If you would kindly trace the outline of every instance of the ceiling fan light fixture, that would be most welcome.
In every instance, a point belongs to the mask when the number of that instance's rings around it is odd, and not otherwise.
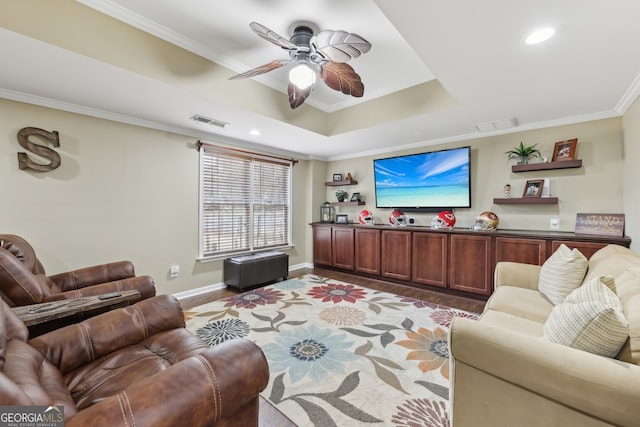
[[[278,59],[239,74],[229,77],[229,80],[241,79],[254,77],[287,66],[289,69],[287,91],[290,107],[294,109],[302,105],[309,96],[318,76],[331,89],[356,97],[362,97],[364,93],[364,85],[360,77],[346,61],[358,57],[371,49],[371,44],[359,35],[341,30],[324,30],[315,35],[313,29],[306,25],[297,25],[291,38],[287,39],[255,21],[249,24],[252,31],[261,38],[289,52],[289,60]]]
[[[289,73],[289,81],[297,87],[302,90],[308,88],[314,84],[316,80],[316,73],[307,63],[301,62],[291,69]]]

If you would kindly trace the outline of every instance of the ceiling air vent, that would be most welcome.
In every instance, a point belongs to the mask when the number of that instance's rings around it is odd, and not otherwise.
[[[488,132],[507,129],[517,126],[517,122],[515,118],[511,118],[507,119],[504,119],[491,122],[481,123],[474,125],[477,131],[482,132]]]
[[[191,117],[191,120],[201,123],[217,127],[222,129],[226,129],[226,128],[229,124],[229,123],[199,115],[195,115]]]

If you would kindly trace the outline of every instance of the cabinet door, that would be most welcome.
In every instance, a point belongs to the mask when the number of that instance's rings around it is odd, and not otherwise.
[[[592,242],[570,241],[565,241],[553,240],[552,243],[551,253],[555,252],[561,244],[565,244],[570,249],[576,248],[588,259],[597,251],[602,248],[608,245],[608,243],[602,242]]]
[[[529,264],[542,265],[547,257],[546,244],[546,240],[503,237],[496,237],[496,262],[505,261],[525,263]]]
[[[418,283],[442,287],[447,287],[447,253],[448,249],[447,240],[447,234],[441,233],[436,233],[414,232],[412,240],[413,241],[412,254],[412,281]]]
[[[359,272],[378,275],[380,274],[380,230],[372,229],[365,229],[357,228],[355,231],[355,270]]]
[[[449,267],[450,287],[452,289],[483,295],[490,295],[493,290],[493,280],[491,242],[491,236],[473,235],[452,235],[450,239],[450,263]]]
[[[354,270],[354,230],[350,227],[332,227],[332,266],[350,270]]]
[[[330,266],[332,262],[331,250],[332,244],[332,230],[331,226],[313,226],[313,259],[314,265],[325,265]]]
[[[399,231],[385,230],[381,232],[381,265],[382,275],[388,277],[403,280],[410,280],[411,270],[411,232],[405,231]]]

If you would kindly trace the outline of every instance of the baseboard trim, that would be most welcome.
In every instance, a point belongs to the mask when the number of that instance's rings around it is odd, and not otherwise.
[[[215,291],[224,289],[228,286],[223,282],[218,283],[209,285],[173,294],[174,297],[180,301],[189,298],[195,297]],[[290,266],[288,270],[290,274],[293,271],[304,268],[312,268],[314,264],[308,263],[302,263],[296,265]]]

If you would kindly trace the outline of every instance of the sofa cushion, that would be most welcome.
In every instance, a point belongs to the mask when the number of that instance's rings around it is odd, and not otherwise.
[[[500,286],[492,295],[485,306],[484,313],[492,310],[506,313],[543,324],[545,322],[554,306],[543,296],[536,290],[522,288],[510,286]]]
[[[599,250],[592,255],[589,260],[589,267],[584,282],[589,281],[595,277],[605,275],[609,275],[617,279],[621,274],[631,267],[640,266],[640,256],[630,249],[622,246],[610,244]]]
[[[621,302],[625,316],[629,323],[629,338],[618,355],[618,359],[629,363],[640,364],[640,266],[633,266],[616,278],[617,292]]]
[[[544,334],[543,327],[543,323],[531,320],[515,315],[503,312],[492,310],[488,310],[483,313],[481,319],[478,321],[488,325],[493,325],[500,328],[537,338],[542,338]]]
[[[544,263],[540,271],[538,288],[540,292],[550,300],[555,305],[562,303],[569,293],[581,285],[587,271],[588,265],[588,260],[581,252],[576,249],[571,250],[566,245],[562,244]]]
[[[627,319],[625,318],[620,300],[612,289],[615,289],[614,279],[609,276],[597,277],[578,288],[568,295],[564,302],[554,307],[544,326],[544,339],[554,342],[607,357],[615,357],[629,336]]]

